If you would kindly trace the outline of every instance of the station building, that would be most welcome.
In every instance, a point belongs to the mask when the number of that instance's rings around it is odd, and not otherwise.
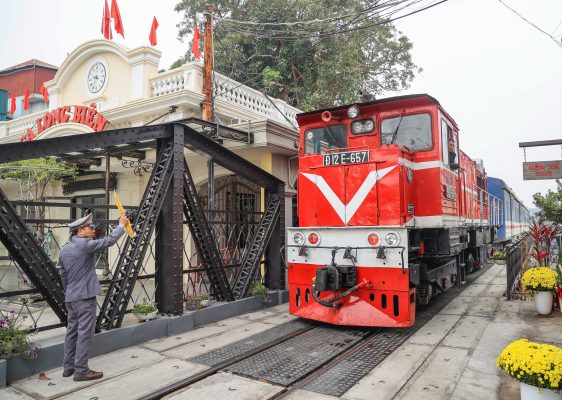
[[[154,48],[145,46],[132,49],[110,41],[95,40],[84,43],[69,54],[52,79],[44,82],[50,98],[46,108],[0,123],[0,144],[28,140],[40,140],[69,135],[95,135],[97,131],[150,125],[201,117],[203,70],[203,63],[189,63],[171,70],[158,70],[161,52]],[[213,86],[215,119],[217,123],[253,134],[253,143],[244,143],[224,141],[223,145],[254,164],[286,182],[285,221],[288,226],[294,219],[296,160],[298,133],[295,116],[300,111],[279,99],[269,98],[260,92],[215,72]],[[155,150],[110,157],[110,165],[106,166],[106,157],[72,160],[80,168],[80,175],[63,187],[51,191],[45,200],[95,204],[106,204],[105,177],[106,171],[110,171],[110,190],[116,189],[123,205],[137,206],[143,194],[155,157]],[[238,208],[251,209],[257,212],[264,211],[264,196],[259,188],[218,165],[214,166],[214,185],[209,185],[208,158],[186,149],[186,158],[201,197],[208,200],[208,186],[214,187],[214,207],[234,210]],[[83,210],[79,208],[47,211],[46,218],[62,220],[80,217]],[[0,184],[11,200],[18,200],[26,197],[18,185],[4,180]],[[112,211],[107,215],[105,209],[93,209],[95,219],[117,219],[117,211]],[[57,229],[52,232],[57,243],[64,244],[68,238],[68,229]],[[56,261],[58,249],[52,246],[52,256]],[[109,203],[114,205],[113,196],[109,196]]]

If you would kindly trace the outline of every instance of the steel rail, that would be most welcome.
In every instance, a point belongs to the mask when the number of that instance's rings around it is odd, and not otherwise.
[[[192,384],[202,380],[214,374],[222,369],[241,361],[275,346],[315,328],[315,324],[311,326],[297,330],[269,343],[257,347],[247,352],[216,365],[189,377],[167,386],[142,397],[138,400],[156,400],[160,399],[164,396],[168,395],[184,388]]]

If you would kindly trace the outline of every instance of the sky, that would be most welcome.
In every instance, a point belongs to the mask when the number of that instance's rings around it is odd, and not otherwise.
[[[396,26],[412,41],[414,62],[423,69],[407,90],[386,95],[426,93],[436,98],[460,127],[460,147],[472,158],[482,159],[488,175],[503,179],[528,207],[532,207],[532,194],[556,188],[554,180],[522,181],[523,150],[517,145],[521,142],[562,139],[562,47],[502,5],[499,0],[450,0],[435,7],[395,22]],[[0,0],[0,70],[33,58],[60,66],[68,54],[85,41],[104,38],[100,32],[103,0]],[[180,42],[177,38],[177,24],[182,17],[172,9],[178,0],[118,0],[126,38],[114,34],[114,41],[132,48],[142,45],[149,45],[148,38],[153,17],[159,21],[157,49],[163,52],[159,68],[166,69],[190,48],[190,42]],[[562,33],[562,2],[558,0],[503,0],[530,21],[559,40]],[[527,148],[526,161],[562,160],[562,146]]]

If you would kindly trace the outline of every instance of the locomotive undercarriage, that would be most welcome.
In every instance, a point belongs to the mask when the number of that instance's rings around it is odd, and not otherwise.
[[[410,285],[416,289],[417,303],[421,305],[427,305],[431,298],[449,289],[456,284],[465,280],[465,275],[480,267],[487,260],[488,248],[492,241],[493,230],[488,226],[468,227],[433,228],[414,230],[409,231],[409,243],[419,243],[420,245],[410,249],[409,257],[410,261]],[[412,274],[412,270],[417,270],[417,274]]]

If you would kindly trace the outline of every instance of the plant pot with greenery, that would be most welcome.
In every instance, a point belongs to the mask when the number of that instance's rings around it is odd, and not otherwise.
[[[193,295],[188,297],[186,301],[186,309],[190,311],[196,311],[208,307],[214,300],[207,294],[202,294],[198,295]]]
[[[145,298],[141,304],[137,304],[133,307],[132,312],[139,321],[139,322],[148,321],[156,318],[157,314],[157,308],[154,304],[150,302]]]
[[[490,258],[497,264],[506,264],[506,260],[507,252],[504,250],[495,250],[491,257]]]
[[[260,296],[263,303],[270,303],[271,299],[269,295],[267,287],[263,284],[259,282],[254,282],[251,288],[251,293],[255,296]]]
[[[562,349],[552,345],[530,342],[526,339],[520,339],[509,344],[502,352],[497,359],[496,366],[502,369],[510,376],[518,380],[521,386],[521,400],[532,400],[536,399],[547,400],[560,400],[560,388],[562,377]]]
[[[537,311],[540,315],[548,315],[552,311],[553,299],[553,293],[556,287],[558,277],[555,271],[548,267],[536,267],[534,268],[529,268],[523,275],[521,282],[522,288],[526,291],[532,293]]]
[[[19,317],[14,311],[8,313],[0,316],[0,359],[8,359],[15,355],[20,355],[25,359],[37,359],[39,348],[30,342],[29,337],[29,331],[23,326],[23,322],[26,318],[26,316]]]

